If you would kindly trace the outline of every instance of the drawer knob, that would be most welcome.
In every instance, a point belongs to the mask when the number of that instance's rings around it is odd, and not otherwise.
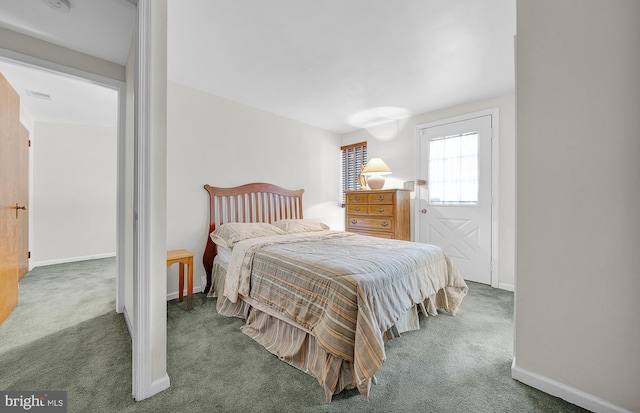
[[[360,207],[355,207],[354,210],[355,211],[357,212],[360,211]]]
[[[384,212],[384,208],[377,208],[377,212],[380,213]]]
[[[351,223],[355,225],[355,223],[356,225],[358,221],[357,220],[357,219],[353,219],[352,218]]]
[[[386,221],[383,221],[381,224],[381,226],[386,227],[390,224]]]
[[[361,200],[360,199],[360,197],[356,195],[355,197],[354,195],[354,200],[357,201]]]
[[[384,197],[382,195],[378,195],[380,196],[377,196],[377,200],[380,201],[384,200]]]

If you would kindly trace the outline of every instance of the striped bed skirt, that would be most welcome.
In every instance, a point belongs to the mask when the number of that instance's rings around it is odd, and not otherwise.
[[[326,402],[330,403],[333,395],[345,390],[357,388],[367,398],[372,380],[358,386],[353,362],[342,358],[328,352],[318,343],[313,334],[302,326],[293,324],[280,318],[273,311],[248,297],[243,297],[234,303],[215,292],[224,291],[224,283],[226,272],[224,267],[215,262],[212,275],[213,285],[208,297],[217,297],[216,308],[219,314],[230,317],[237,317],[245,320],[245,324],[241,327],[241,331],[286,363],[316,378],[318,382],[324,389]],[[390,329],[384,333],[384,341],[398,337],[401,333],[420,329],[418,312],[422,311],[425,315],[437,315],[437,308],[443,308],[442,300],[446,300],[446,296],[442,290],[432,297],[413,307]]]

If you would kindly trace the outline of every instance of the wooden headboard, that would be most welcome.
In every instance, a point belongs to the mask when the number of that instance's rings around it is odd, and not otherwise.
[[[253,183],[240,186],[228,188],[213,187],[209,185],[203,185],[209,194],[210,202],[210,220],[203,260],[207,279],[207,284],[203,293],[208,293],[212,284],[212,278],[213,260],[217,252],[216,244],[210,239],[209,235],[216,227],[228,222],[262,222],[271,223],[281,219],[303,219],[302,204],[302,195],[305,190],[288,190],[272,184],[264,183]]]

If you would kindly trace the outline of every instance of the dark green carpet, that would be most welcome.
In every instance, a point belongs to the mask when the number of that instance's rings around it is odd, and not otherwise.
[[[421,320],[422,330],[403,334],[401,338],[386,343],[387,360],[377,375],[380,384],[373,386],[369,400],[365,400],[354,390],[335,395],[332,404],[324,404],[324,392],[314,378],[285,364],[240,332],[241,320],[221,317],[214,310],[215,301],[198,294],[194,297],[194,309],[186,312],[185,303],[169,302],[167,316],[169,389],[147,400],[134,402],[131,397],[131,342],[122,316],[113,312],[115,305],[112,298],[110,309],[87,320],[79,319],[54,332],[33,335],[35,339],[0,348],[0,390],[64,390],[68,392],[70,412],[580,412],[584,410],[511,379],[513,294],[470,282],[470,292],[456,318],[445,314]],[[90,315],[95,309],[91,297],[103,294],[89,287],[84,293],[64,283],[90,268],[97,273],[115,272],[115,260],[106,260],[50,266],[59,275],[58,279],[47,279],[45,266],[28,274],[21,283],[21,306],[30,290],[36,291],[55,283],[57,287],[38,297],[47,310],[39,314],[29,327],[36,330],[49,324],[62,325],[60,318],[69,316],[50,310],[58,305],[64,308],[75,299],[75,312]],[[0,338],[2,342],[15,334],[26,337],[29,332],[21,331],[20,322],[0,324]],[[115,296],[115,287],[106,287],[106,295]],[[20,319],[20,305],[10,317]],[[94,283],[107,286],[99,275]],[[75,291],[71,296],[64,291]]]

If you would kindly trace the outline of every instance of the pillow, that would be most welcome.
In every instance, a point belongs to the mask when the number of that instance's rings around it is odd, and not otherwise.
[[[331,228],[323,223],[315,221],[304,219],[285,219],[283,220],[276,221],[273,225],[277,227],[287,233],[292,233],[309,232],[327,230]]]
[[[238,242],[246,239],[265,236],[280,235],[286,234],[285,232],[271,224],[265,223],[225,223],[213,231],[210,235],[213,242],[227,248],[232,248]]]

